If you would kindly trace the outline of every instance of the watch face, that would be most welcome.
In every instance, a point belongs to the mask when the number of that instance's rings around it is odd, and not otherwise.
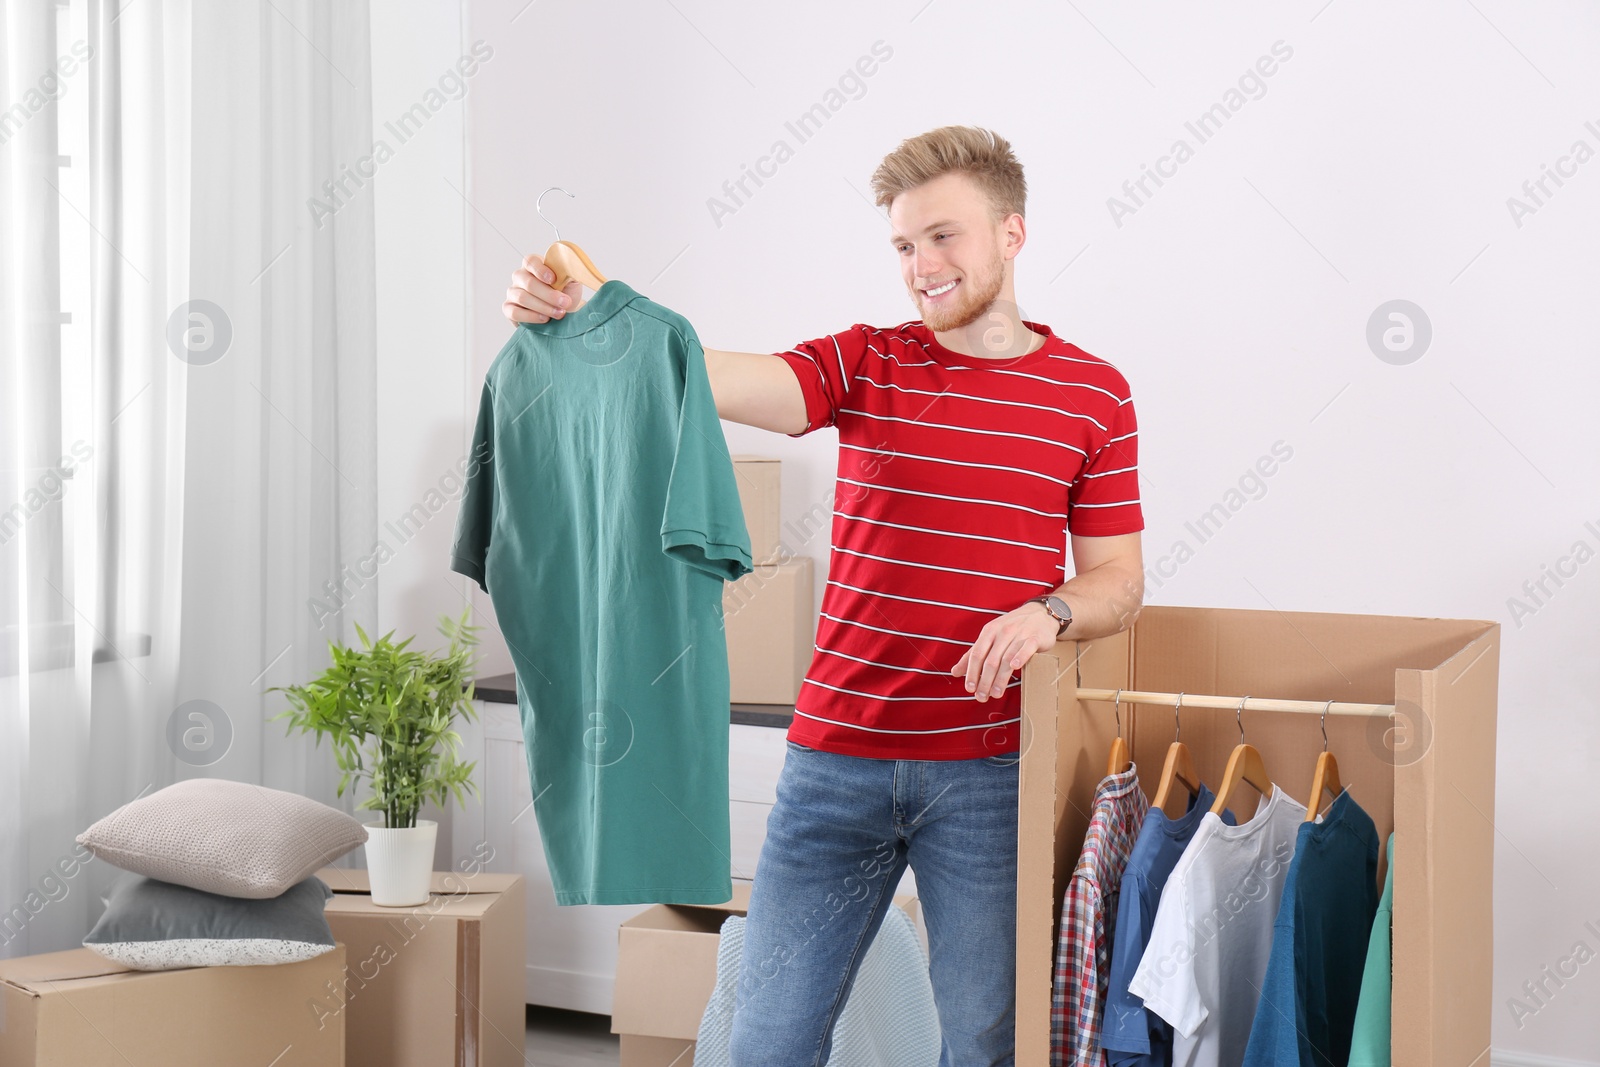
[[[1068,621],[1071,617],[1071,610],[1069,606],[1062,598],[1053,595],[1046,598],[1049,606],[1060,619]]]

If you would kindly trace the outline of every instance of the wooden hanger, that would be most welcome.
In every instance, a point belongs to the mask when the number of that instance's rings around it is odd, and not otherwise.
[[[1245,695],[1236,711],[1236,721],[1239,725],[1240,743],[1231,754],[1211,812],[1220,815],[1227,807],[1227,802],[1235,789],[1243,782],[1249,783],[1264,797],[1270,797],[1274,787],[1262,757],[1258,750],[1245,742],[1242,724],[1242,710],[1249,697]]]
[[[570,197],[575,195],[560,187],[552,187],[541,193],[536,203],[536,212],[551,226],[557,237],[544,255],[544,261],[556,276],[551,286],[559,292],[575,279],[591,290],[597,291],[607,281],[584,250],[576,244],[559,239],[559,230],[542,213],[539,203],[548,192],[559,190]]]
[[[1322,798],[1325,793],[1330,794],[1336,800],[1343,790],[1340,782],[1339,771],[1336,759],[1328,749],[1328,741],[1326,731],[1326,705],[1321,718],[1324,748],[1317,759],[1305,821],[1312,822],[1318,817]],[[1334,701],[1329,700],[1328,707]]]
[[[1164,809],[1172,787],[1175,782],[1185,788],[1191,797],[1199,796],[1199,778],[1188,746],[1181,741],[1181,705],[1183,694],[1181,690],[1177,695],[1175,710],[1176,730],[1174,742],[1170,745],[1152,804],[1153,808]]]
[[[1111,743],[1106,775],[1124,774],[1131,766],[1131,757],[1129,749],[1123,737],[1120,716],[1120,689],[1117,689],[1113,710],[1116,714],[1117,734]]]
[[[598,290],[607,280],[600,273],[586,253],[577,245],[567,241],[557,240],[550,246],[545,255],[545,262],[556,275],[552,287],[561,292],[571,280],[577,280],[591,290]]]

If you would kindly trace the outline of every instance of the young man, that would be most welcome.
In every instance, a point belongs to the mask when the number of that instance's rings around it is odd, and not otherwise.
[[[840,449],[829,574],[813,658],[799,697],[748,913],[731,1046],[736,1067],[825,1064],[835,1019],[907,864],[914,870],[930,944],[930,971],[942,1034],[941,1067],[1012,1064],[1014,1051],[1016,833],[1021,669],[1033,653],[1059,640],[1107,636],[1133,623],[1144,592],[1135,418],[1127,382],[1115,368],[1018,315],[1014,295],[1014,260],[1026,242],[1024,174],[1007,141],[984,129],[944,127],[904,142],[879,165],[871,184],[891,223],[890,243],[920,320],[880,329],[861,324],[775,354],[705,350],[709,380],[721,418],[793,436],[835,425]],[[558,294],[540,257],[528,256],[514,275],[503,310],[513,322],[542,322],[573,309],[582,291],[576,282]],[[1068,534],[1076,576],[1065,580]]]

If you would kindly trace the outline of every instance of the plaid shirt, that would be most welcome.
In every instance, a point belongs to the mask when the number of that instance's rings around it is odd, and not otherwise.
[[[1123,773],[1105,777],[1097,787],[1092,813],[1082,852],[1064,894],[1052,992],[1052,1067],[1105,1067],[1106,1059],[1099,1042],[1109,974],[1116,909],[1123,872],[1150,804],[1138,783],[1136,766]]]

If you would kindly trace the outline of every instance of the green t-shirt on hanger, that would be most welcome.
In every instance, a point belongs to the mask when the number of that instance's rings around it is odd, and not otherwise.
[[[1353,1028],[1349,1067],[1391,1067],[1392,973],[1392,914],[1394,858],[1394,836],[1391,832],[1387,844],[1387,867],[1384,885],[1372,927]]]
[[[558,904],[721,903],[731,898],[728,777],[729,677],[722,609],[723,584],[752,570],[749,536],[698,338],[687,320],[613,279],[563,319],[518,326],[486,374],[450,564],[488,592],[514,664],[533,802]]]

